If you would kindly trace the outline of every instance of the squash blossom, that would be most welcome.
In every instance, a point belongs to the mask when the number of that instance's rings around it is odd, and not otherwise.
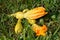
[[[39,35],[45,36],[46,34],[47,29],[46,25],[40,26],[39,26],[36,24],[32,25],[33,32],[34,31],[36,34],[36,36],[41,36]]]
[[[31,19],[37,19],[47,14],[47,12],[45,12],[45,8],[43,7],[39,7],[32,9],[28,11],[24,14],[24,18]]]

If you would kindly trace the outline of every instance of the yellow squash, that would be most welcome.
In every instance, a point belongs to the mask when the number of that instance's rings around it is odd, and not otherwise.
[[[22,28],[21,19],[18,19],[17,23],[15,27],[15,33],[18,34],[22,32]]]
[[[13,14],[10,15],[16,17],[18,19],[23,19],[23,15],[24,17],[23,12],[17,12]]]

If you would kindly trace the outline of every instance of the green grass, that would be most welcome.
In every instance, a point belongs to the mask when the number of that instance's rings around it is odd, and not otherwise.
[[[60,0],[0,0],[0,40],[60,40],[60,22],[59,24],[60,20]],[[30,26],[30,25],[26,19],[22,19],[22,23],[24,28],[23,29],[22,34],[17,34],[19,35],[15,34],[14,29],[14,27],[17,21],[17,19],[13,17],[8,17],[8,15],[16,12],[21,11],[25,9],[31,9],[36,7],[40,7],[38,6],[42,6],[46,8],[46,11],[49,13],[47,15],[41,18],[37,19],[38,21],[42,19],[43,19],[44,23],[47,25],[48,29],[47,34],[46,32],[47,35],[45,37],[41,36],[37,37],[36,35],[35,37],[35,34],[32,30]],[[41,22],[37,22],[39,25],[42,24],[42,20]]]

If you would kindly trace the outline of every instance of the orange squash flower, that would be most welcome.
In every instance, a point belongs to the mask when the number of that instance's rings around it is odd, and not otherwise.
[[[41,17],[47,14],[47,12],[45,12],[45,8],[43,7],[38,7],[36,8],[35,8],[26,12],[24,15],[25,18],[32,19],[36,19]]]
[[[33,27],[33,30],[36,34],[36,36],[41,36],[39,35],[45,36],[46,34],[47,29],[46,25],[44,25],[41,27],[36,24],[35,24],[31,27]]]

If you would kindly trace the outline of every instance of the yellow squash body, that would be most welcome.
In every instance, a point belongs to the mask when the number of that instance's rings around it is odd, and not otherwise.
[[[22,28],[21,19],[18,19],[17,23],[15,27],[15,33],[18,34],[22,32]]]

